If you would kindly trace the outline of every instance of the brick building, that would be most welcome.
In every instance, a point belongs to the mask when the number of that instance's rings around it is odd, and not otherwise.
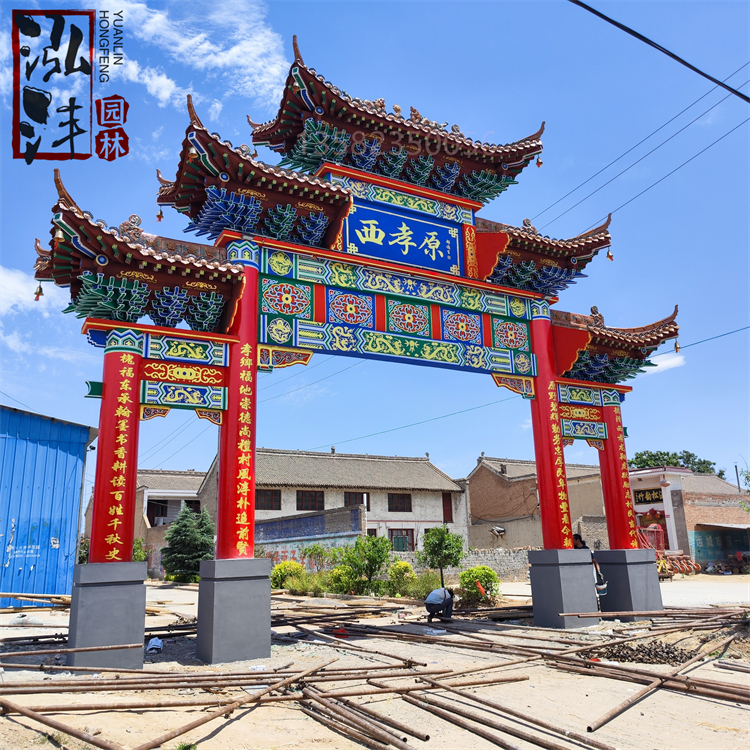
[[[741,507],[740,501],[750,502],[750,494],[739,491],[737,487],[713,474],[698,474],[682,467],[656,467],[645,469],[635,469],[630,472],[636,514],[640,527],[655,523],[663,526],[667,540],[667,549],[682,550],[700,564],[737,559],[737,553],[750,555],[750,514]]]
[[[471,514],[469,530],[469,545],[480,549],[497,548],[542,547],[542,534],[536,486],[536,468],[535,461],[487,457],[482,454],[466,480],[469,486]],[[591,465],[566,464],[572,528],[577,533],[583,533],[592,548],[608,548],[599,467]]]

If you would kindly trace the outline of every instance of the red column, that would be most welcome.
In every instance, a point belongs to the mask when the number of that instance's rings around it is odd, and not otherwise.
[[[89,561],[93,563],[131,561],[133,546],[140,409],[139,378],[142,350],[122,346],[122,332],[111,332],[108,336],[108,344],[104,354],[103,377],[103,392],[100,414]],[[131,332],[129,338],[137,344],[143,337]]]
[[[599,451],[602,487],[610,549],[625,549],[638,547],[635,517],[631,492],[620,406],[607,406],[603,408],[605,422],[607,429],[607,438],[604,442],[604,450]]]
[[[532,351],[536,355],[537,373],[535,384],[535,397],[531,402],[531,408],[537,478],[537,486],[540,508],[544,549],[560,549],[573,547],[564,457],[558,407],[554,352],[550,318],[547,303],[532,303],[531,335]]]
[[[254,265],[245,265],[243,286],[229,333],[239,338],[239,342],[230,344],[227,378],[227,405],[220,430],[220,444],[218,490],[217,559],[254,557],[255,465],[257,376],[258,288],[258,268]],[[229,243],[231,258],[232,246],[250,243]]]

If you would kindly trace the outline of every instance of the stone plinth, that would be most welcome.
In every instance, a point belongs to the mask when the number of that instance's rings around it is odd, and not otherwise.
[[[144,643],[146,588],[144,583],[147,573],[147,562],[115,562],[111,563],[92,563],[75,566],[69,628],[69,648],[108,646]],[[86,652],[67,654],[67,666],[116,667],[140,670],[143,666],[143,648]]]
[[[213,560],[201,562],[198,608],[197,658],[207,663],[224,663],[270,657],[271,644],[270,585],[271,560],[267,558],[254,559]]]
[[[594,576],[590,549],[566,549],[564,550],[530,550],[529,555],[534,621],[535,626],[554,628],[576,628],[599,623],[597,618],[559,617],[562,612],[594,612],[598,610]]]

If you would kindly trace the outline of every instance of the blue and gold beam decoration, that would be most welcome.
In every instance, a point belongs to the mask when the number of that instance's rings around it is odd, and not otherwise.
[[[440,281],[425,280],[329,260],[314,259],[287,251],[262,248],[261,271],[274,271],[280,275],[260,274],[260,292],[259,342],[264,345],[380,359],[390,359],[424,365],[531,378],[536,375],[535,357],[531,352],[529,327],[530,311],[528,300],[464,287]]]

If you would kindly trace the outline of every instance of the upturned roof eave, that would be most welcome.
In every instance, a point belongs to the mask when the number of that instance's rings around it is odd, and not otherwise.
[[[274,119],[258,124],[253,123],[253,141],[285,142],[289,137],[288,133],[280,133],[285,106],[291,104],[295,110],[299,106],[291,100],[292,95],[297,96],[294,90],[295,82],[293,72],[295,68],[305,74],[309,82],[313,81],[324,86],[331,95],[346,103],[347,109],[357,111],[362,117],[377,119],[380,123],[403,128],[411,134],[425,139],[438,137],[460,148],[475,150],[484,156],[506,157],[515,152],[521,157],[530,159],[542,151],[542,143],[540,138],[544,130],[544,122],[536,133],[508,144],[491,144],[474,141],[460,134],[435,126],[426,118],[416,122],[397,113],[388,113],[384,107],[376,107],[373,103],[351,96],[328,81],[314,69],[307,66],[300,59],[296,59],[290,68],[279,107],[278,113]]]

